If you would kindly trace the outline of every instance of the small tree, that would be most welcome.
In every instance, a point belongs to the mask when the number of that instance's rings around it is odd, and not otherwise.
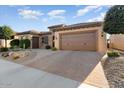
[[[104,24],[103,28],[104,32],[105,32],[109,34],[124,34],[124,5],[118,5],[111,7],[109,11],[108,11],[104,20]]]
[[[28,39],[23,39],[21,40],[20,41],[20,48],[26,49],[30,47],[30,40]]]
[[[1,26],[0,29],[0,34],[5,40],[5,47],[7,47],[7,40],[12,38],[10,37],[13,36],[15,34],[13,30],[8,26]]]
[[[11,47],[17,46],[18,48],[19,46],[19,41],[20,43],[19,39],[15,39],[10,42]]]

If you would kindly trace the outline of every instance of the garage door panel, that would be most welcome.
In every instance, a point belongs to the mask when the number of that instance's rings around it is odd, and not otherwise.
[[[96,50],[96,34],[94,33],[85,33],[81,34],[69,34],[65,35],[67,34],[63,35],[62,34],[61,41],[61,49],[66,50]]]

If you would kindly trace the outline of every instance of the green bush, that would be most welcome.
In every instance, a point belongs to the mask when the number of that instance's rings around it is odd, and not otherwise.
[[[28,39],[23,39],[21,40],[20,41],[20,45],[19,43],[20,48],[26,49],[30,47],[30,40]]]
[[[45,46],[46,49],[50,49],[51,47],[48,45]]]
[[[9,49],[5,47],[1,48],[0,47],[0,52],[7,52]]]
[[[57,48],[53,47],[52,50],[53,51],[57,51]]]
[[[19,45],[20,40],[19,39],[15,39],[11,41],[10,44],[12,48],[16,46],[18,47]]]
[[[120,55],[121,54],[117,51],[110,51],[108,52],[107,53],[108,57],[119,57]]]
[[[12,50],[15,51],[20,51],[20,50],[19,46],[14,46],[9,48]]]
[[[108,10],[104,19],[103,30],[105,32],[109,34],[124,34],[124,5],[116,5],[114,6],[113,6]]]

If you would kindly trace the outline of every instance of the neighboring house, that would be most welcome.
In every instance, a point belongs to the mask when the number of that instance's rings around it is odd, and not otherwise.
[[[51,46],[61,50],[77,50],[81,51],[79,50],[88,51],[93,51],[106,52],[106,35],[102,30],[102,22],[91,22],[89,23],[82,23],[71,25],[60,25],[52,26],[48,27],[52,33],[53,38],[52,42],[53,42]]]
[[[110,48],[122,50],[124,50],[124,42],[123,44],[124,40],[124,35],[120,34],[116,34],[118,35],[111,35],[110,38]]]
[[[31,48],[39,48],[39,40],[40,32],[33,30],[29,30],[31,31],[28,31],[17,33],[16,34],[14,37],[14,39],[29,39],[31,43],[30,49]]]

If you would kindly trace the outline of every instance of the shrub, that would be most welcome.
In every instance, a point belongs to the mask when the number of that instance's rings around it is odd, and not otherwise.
[[[57,51],[57,48],[53,47],[52,50],[53,51]]]
[[[19,51],[20,50],[19,46],[15,46],[9,49],[12,49],[14,51]]]
[[[11,41],[10,44],[12,48],[16,46],[19,46],[19,41],[20,43],[19,39],[15,39]]]
[[[119,57],[120,55],[121,54],[117,51],[110,51],[108,52],[107,53],[108,57]]]
[[[26,49],[30,47],[30,40],[28,39],[23,39],[21,40],[20,41],[20,45],[19,43],[20,48]]]
[[[51,47],[48,45],[45,46],[46,49],[50,49]]]
[[[7,52],[9,49],[5,47],[1,48],[0,47],[0,52]]]

